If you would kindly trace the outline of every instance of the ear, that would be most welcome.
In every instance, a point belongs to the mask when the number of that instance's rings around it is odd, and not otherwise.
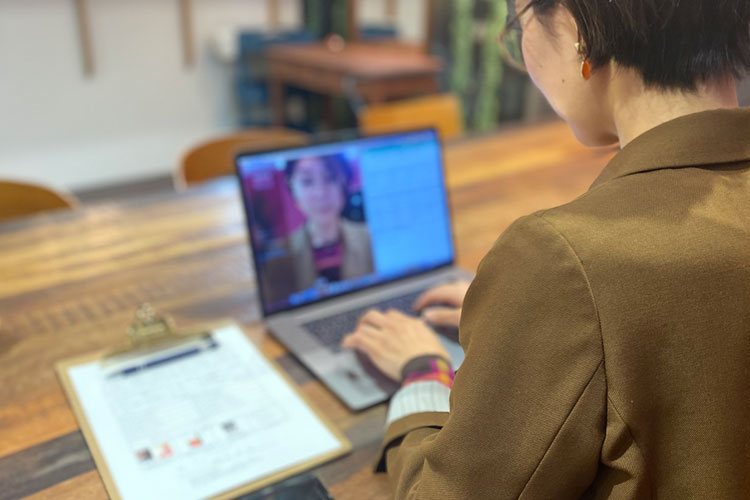
[[[550,26],[553,33],[558,40],[557,46],[561,49],[561,54],[565,56],[572,52],[577,58],[575,50],[575,43],[581,41],[579,29],[574,17],[567,7],[559,3],[550,15]]]

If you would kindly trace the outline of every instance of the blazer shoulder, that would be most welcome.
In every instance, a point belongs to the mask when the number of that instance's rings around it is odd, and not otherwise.
[[[352,251],[364,255],[369,256],[371,252],[371,240],[369,230],[366,224],[342,220],[342,236],[346,246]]]
[[[553,280],[563,275],[557,272],[564,268],[571,272],[565,278],[586,281],[586,274],[580,258],[568,239],[567,235],[546,218],[542,211],[516,219],[500,236],[480,263],[477,274],[495,275],[509,273],[508,265],[523,268],[525,272],[543,273],[544,280]]]
[[[355,240],[369,240],[369,230],[366,224],[362,223],[355,222],[344,219],[342,221],[342,231],[345,238]]]
[[[288,239],[290,250],[295,254],[309,252],[312,250],[307,234],[304,224],[289,234]]]

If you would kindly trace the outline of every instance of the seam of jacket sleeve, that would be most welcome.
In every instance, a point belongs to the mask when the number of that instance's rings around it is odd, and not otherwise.
[[[563,428],[578,405],[582,397],[593,381],[599,369],[603,367],[604,361],[602,360],[593,371],[590,377],[573,404],[565,418],[560,425],[543,456],[541,458],[527,480],[517,498],[521,498],[533,478],[554,444]]]
[[[563,241],[575,258],[581,273],[585,281],[596,317],[599,335],[601,354],[601,361],[594,370],[592,374],[565,418],[558,429],[544,454],[525,483],[518,498],[521,497],[544,460],[557,438],[561,430],[580,401],[580,399],[591,383],[599,368],[603,368],[605,385],[605,393],[609,400],[604,345],[600,314],[586,270],[580,257],[564,234],[548,220],[543,217],[546,210],[532,214],[536,219],[544,223]],[[608,411],[605,404],[605,412]],[[600,448],[600,457],[602,452]]]
[[[654,498],[653,488],[655,484],[651,476],[650,471],[646,464],[645,456],[643,455],[642,450],[623,415],[613,400],[607,394],[607,401],[611,404],[614,411],[617,415],[624,425],[627,432],[634,444],[635,444],[639,454],[643,460],[645,472],[648,479],[649,485],[650,498]]]
[[[589,279],[582,261],[572,245],[562,232],[557,229],[550,221],[544,218],[544,212],[534,214],[538,219],[548,225],[565,243],[575,257],[588,289],[590,298],[595,311],[599,333],[602,356],[604,366],[605,388],[608,388],[607,382],[606,363],[602,326],[598,305],[597,305]]]

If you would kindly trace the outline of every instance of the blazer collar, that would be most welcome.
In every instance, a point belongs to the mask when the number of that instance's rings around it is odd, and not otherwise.
[[[750,107],[727,110],[713,110],[683,116],[660,125],[642,134],[627,145],[611,160],[591,186],[593,188],[609,180],[637,173],[669,168],[718,165],[746,161],[750,161]]]

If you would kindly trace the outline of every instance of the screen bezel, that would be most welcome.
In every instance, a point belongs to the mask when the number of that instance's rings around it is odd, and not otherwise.
[[[235,166],[235,173],[243,201],[243,205],[247,236],[255,272],[255,278],[261,311],[264,318],[269,318],[276,315],[303,308],[363,291],[389,285],[403,280],[420,276],[453,266],[456,260],[456,243],[452,225],[452,206],[450,194],[447,188],[445,173],[445,154],[444,147],[436,128],[418,128],[394,132],[373,134],[340,140],[335,137],[313,140],[307,145],[302,146],[275,148],[259,151],[239,152],[234,156]],[[442,183],[442,190],[445,202],[447,228],[450,236],[451,252],[452,257],[449,261],[424,270],[414,272],[344,292],[327,296],[301,304],[293,305],[269,312],[261,283],[260,265],[254,250],[256,244],[250,225],[251,206],[248,193],[245,191],[240,164],[240,160],[274,153],[285,152],[291,153],[313,147],[337,144],[344,144],[366,140],[387,137],[396,137],[406,135],[414,135],[430,131],[438,145],[439,161]]]

